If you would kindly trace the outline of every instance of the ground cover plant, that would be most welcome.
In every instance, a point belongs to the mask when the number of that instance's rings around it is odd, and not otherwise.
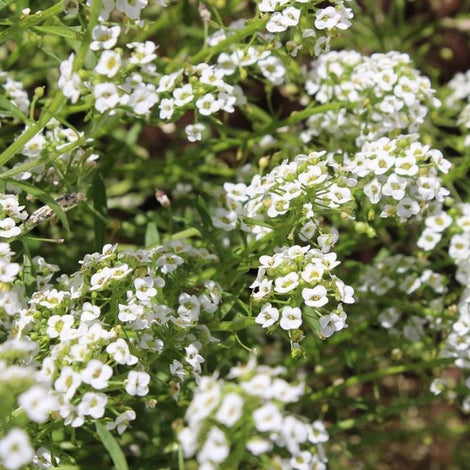
[[[470,367],[470,205],[467,175],[470,165],[470,71],[468,40],[469,6],[464,1],[270,0],[0,0],[0,468],[118,469],[331,469],[466,468],[469,457]]]

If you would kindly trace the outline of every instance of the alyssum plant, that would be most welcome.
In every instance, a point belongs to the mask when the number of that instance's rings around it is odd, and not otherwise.
[[[35,2],[0,1],[0,123],[0,391],[0,468],[196,468],[245,468],[326,469],[350,455],[344,447],[329,453],[327,441],[344,442],[340,431],[351,427],[360,433],[361,412],[343,389],[408,371],[428,371],[424,388],[470,411],[470,266],[470,210],[459,188],[467,167],[470,76],[461,74],[437,91],[407,53],[379,51],[373,54],[331,49],[362,12],[353,1],[262,0],[258,1],[70,0]],[[460,157],[451,162],[443,153],[443,131],[432,123],[433,114],[447,115]],[[421,401],[413,397],[392,406],[397,413]],[[384,418],[366,399],[367,420]],[[449,380],[446,369],[451,367],[456,378]]]

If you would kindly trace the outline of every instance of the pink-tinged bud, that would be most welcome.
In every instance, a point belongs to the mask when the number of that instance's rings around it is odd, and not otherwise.
[[[208,24],[211,19],[211,14],[207,7],[204,3],[200,3],[199,6],[199,12],[201,17],[204,24]]]
[[[168,208],[171,204],[170,200],[165,192],[161,190],[156,190],[155,195],[155,196],[157,200],[163,207]]]

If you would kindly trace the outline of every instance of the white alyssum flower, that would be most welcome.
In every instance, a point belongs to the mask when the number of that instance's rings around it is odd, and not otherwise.
[[[19,428],[12,428],[0,441],[0,463],[8,470],[16,470],[25,465],[31,462],[34,456],[34,451],[31,445],[30,440],[26,432]]]
[[[150,375],[148,373],[139,371],[130,371],[127,377],[125,386],[125,390],[129,395],[146,396],[149,392]]]

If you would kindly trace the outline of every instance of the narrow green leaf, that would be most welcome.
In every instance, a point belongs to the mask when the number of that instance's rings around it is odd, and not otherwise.
[[[31,29],[42,33],[49,34],[66,38],[79,40],[82,36],[72,29],[64,26],[58,25],[52,26],[36,26]]]
[[[106,188],[103,180],[100,174],[97,174],[94,178],[91,190],[92,192],[92,199],[94,208],[102,217],[95,215],[94,216],[95,248],[100,251],[105,243],[105,236],[106,224],[102,218],[107,218],[107,203]]]
[[[96,427],[97,433],[102,443],[110,455],[117,470],[128,470],[128,467],[125,456],[116,440],[110,432],[105,426],[100,423],[96,422]]]
[[[153,245],[155,245],[159,243],[160,239],[159,233],[156,224],[153,222],[149,222],[147,225],[145,235],[145,247],[149,247]]]

